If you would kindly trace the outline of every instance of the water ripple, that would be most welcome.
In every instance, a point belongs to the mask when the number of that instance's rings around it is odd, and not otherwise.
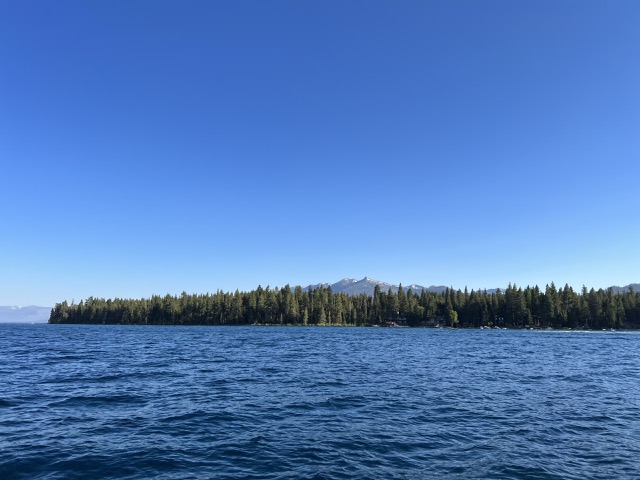
[[[639,478],[640,438],[640,334],[604,332],[587,335],[559,332],[420,330],[397,329],[156,327],[0,325],[0,373],[4,381],[0,393],[0,479],[146,478],[173,479],[197,478],[314,479],[380,478],[575,479]]]

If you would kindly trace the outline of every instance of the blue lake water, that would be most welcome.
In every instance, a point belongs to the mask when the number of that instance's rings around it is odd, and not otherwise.
[[[62,325],[0,325],[0,479],[144,478],[175,479],[203,478],[312,479],[371,478],[389,479],[440,478],[529,479],[640,478],[640,334],[623,332],[563,332],[363,328],[88,326]]]

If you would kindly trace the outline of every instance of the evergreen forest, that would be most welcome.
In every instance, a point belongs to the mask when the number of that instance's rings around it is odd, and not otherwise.
[[[612,289],[587,290],[585,286],[579,293],[566,284],[564,288],[558,288],[552,283],[542,291],[537,286],[522,288],[510,284],[506,290],[494,292],[446,289],[443,293],[424,291],[400,290],[383,292],[377,286],[373,295],[352,295],[332,292],[331,287],[304,290],[300,287],[266,288],[259,287],[254,291],[229,293],[220,291],[206,294],[156,295],[146,299],[107,299],[91,297],[78,303],[59,302],[52,310],[49,323],[62,324],[208,325],[262,325],[385,326],[477,328],[482,327],[517,328],[622,329],[640,329],[640,293],[631,290],[616,294]]]

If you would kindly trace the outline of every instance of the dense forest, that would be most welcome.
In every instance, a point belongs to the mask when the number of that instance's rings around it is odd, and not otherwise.
[[[373,295],[350,296],[343,293],[333,293],[330,287],[304,290],[300,287],[275,289],[259,287],[254,291],[229,293],[219,291],[213,294],[189,294],[157,296],[146,299],[100,299],[91,297],[78,303],[59,302],[52,310],[49,323],[98,324],[187,325],[332,325],[367,326],[372,325],[422,327],[442,326],[468,328],[476,327],[529,328],[624,329],[640,329],[640,292],[628,291],[616,294],[612,289],[588,290],[584,286],[580,294],[567,285],[559,289],[552,283],[542,291],[537,287],[520,288],[511,284],[505,291],[491,292],[448,289],[442,293],[405,291],[401,286],[396,294],[392,291],[382,292],[377,286]]]

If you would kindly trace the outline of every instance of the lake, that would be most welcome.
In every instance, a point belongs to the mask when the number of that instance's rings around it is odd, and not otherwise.
[[[3,324],[0,333],[0,479],[145,478],[174,479],[208,478],[301,479],[406,479],[437,478],[528,479],[640,478],[640,334],[633,332],[578,332],[369,328],[96,326]]]

